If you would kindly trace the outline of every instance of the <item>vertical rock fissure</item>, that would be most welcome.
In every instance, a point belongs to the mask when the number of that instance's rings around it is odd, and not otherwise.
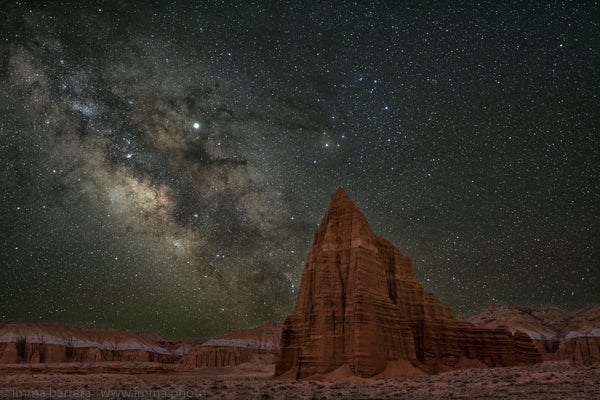
[[[397,304],[396,282],[395,277],[395,258],[392,253],[392,258],[386,257],[387,282],[388,290],[388,295],[393,304]]]
[[[346,303],[347,295],[346,297],[347,285],[347,277],[344,277],[341,266],[341,257],[338,251],[336,254],[336,261],[335,263],[338,274],[338,277],[341,283],[341,290],[342,292],[340,297],[341,303],[341,308],[342,310],[341,317],[342,335],[344,332],[344,325],[345,319]]]

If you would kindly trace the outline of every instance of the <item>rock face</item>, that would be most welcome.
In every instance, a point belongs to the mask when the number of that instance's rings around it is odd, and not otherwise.
[[[250,373],[265,371],[269,374],[273,373],[280,343],[282,324],[273,323],[250,329],[232,331],[213,339],[203,340],[168,341],[157,335],[147,334],[136,334],[125,331],[110,329],[74,327],[57,324],[43,324],[16,322],[0,323],[0,365],[2,370],[29,371],[74,371],[80,373],[157,373],[185,368],[208,367],[234,367],[243,364]]]
[[[223,335],[209,340],[195,346],[184,358],[183,362],[186,367],[231,367],[252,361],[260,364],[271,365],[275,363],[275,359],[279,350],[282,325],[273,323],[250,329],[230,331]]]
[[[399,252],[390,242],[374,234],[365,218],[341,188],[331,198],[329,207],[315,235],[313,246],[308,256],[302,278],[295,310],[285,321],[282,334],[280,355],[276,367],[276,375],[299,379],[316,374],[326,374],[340,368],[349,368],[352,374],[362,377],[370,377],[384,372],[389,375],[408,375],[437,372],[455,368],[479,366],[505,366],[539,362],[541,357],[527,335],[512,335],[505,329],[476,328],[472,324],[455,320],[450,309],[421,287],[415,278],[410,260]]]
[[[109,329],[71,327],[58,324],[41,324],[9,322],[0,326],[0,364],[38,363],[85,362],[150,362],[171,363],[176,359],[176,355],[170,350],[151,340],[129,332]]]
[[[513,332],[522,331],[532,339],[541,354],[544,361],[559,360],[565,360],[582,364],[589,364],[600,361],[600,306],[572,314],[565,313],[555,308],[547,307],[540,307],[526,308],[501,305],[490,307],[477,314],[470,316],[466,320],[482,327],[503,327]]]

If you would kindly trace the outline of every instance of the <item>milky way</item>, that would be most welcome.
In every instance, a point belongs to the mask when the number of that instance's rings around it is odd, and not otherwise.
[[[332,191],[344,186],[379,234],[389,239],[413,260],[418,280],[461,315],[491,304],[551,305],[574,310],[600,301],[600,107],[598,71],[600,56],[600,7],[597,2],[557,2],[539,7],[520,4],[458,2],[451,7],[415,2],[188,2],[22,2],[3,4],[0,19],[0,180],[2,184],[0,259],[0,319],[67,322],[156,332],[171,337],[198,337],[284,318],[292,309],[304,259]]]

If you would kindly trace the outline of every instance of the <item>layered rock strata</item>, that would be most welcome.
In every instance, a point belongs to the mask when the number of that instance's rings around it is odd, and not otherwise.
[[[505,366],[540,362],[540,356],[529,337],[519,334],[513,335],[504,329],[475,328],[472,324],[455,320],[450,309],[424,290],[416,280],[410,260],[402,254],[388,241],[374,234],[367,221],[342,189],[338,189],[331,199],[330,205],[315,235],[314,242],[307,259],[294,312],[285,321],[282,334],[280,355],[276,367],[276,375],[294,378],[302,378],[317,374],[326,374],[347,365],[352,374],[362,377],[370,377],[383,372],[400,375],[422,373],[433,373],[450,369],[477,366]]]
[[[0,327],[0,364],[37,363],[88,362],[149,362],[172,363],[175,358],[173,352],[144,337],[128,332],[116,330],[92,328],[71,327],[58,324],[40,324],[9,322]]]
[[[506,305],[490,306],[481,312],[466,318],[466,320],[480,327],[493,328],[503,327],[512,332],[522,331],[532,339],[544,361],[559,361],[564,360],[582,364],[591,364],[595,362],[600,362],[600,305],[571,315],[555,308],[545,307],[515,307]]]
[[[183,362],[186,367],[233,367],[244,363],[251,362],[267,365],[274,365],[279,349],[282,325],[271,323],[254,328],[231,331],[197,345],[185,356]]]

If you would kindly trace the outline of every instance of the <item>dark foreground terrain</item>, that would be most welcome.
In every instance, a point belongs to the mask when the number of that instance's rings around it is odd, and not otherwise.
[[[171,370],[153,370],[152,366],[144,365],[117,373],[107,372],[105,365],[95,370],[93,365],[87,365],[85,370],[68,365],[37,369],[31,366],[27,368],[16,368],[4,367],[0,372],[0,398],[13,399],[36,398],[76,398],[99,399],[107,398],[184,399],[384,399],[542,399],[600,399],[600,365],[582,366],[559,362],[548,362],[530,367],[461,370],[426,377],[399,379],[372,379],[368,380],[353,378],[344,382],[334,382],[327,380],[286,381],[269,378],[269,371],[246,368],[221,368],[185,370],[175,368]]]

